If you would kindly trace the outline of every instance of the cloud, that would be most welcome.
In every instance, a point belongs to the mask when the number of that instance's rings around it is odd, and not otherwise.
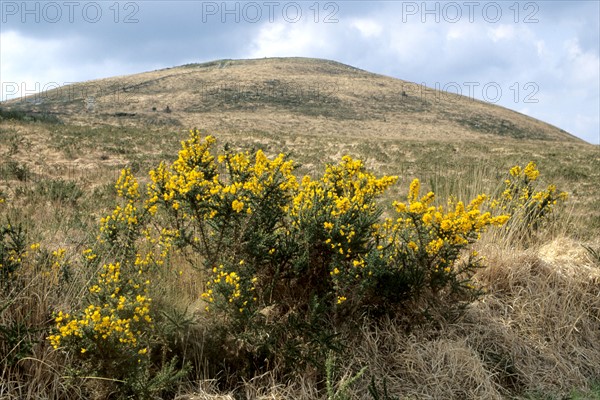
[[[566,62],[574,82],[584,84],[595,85],[597,87],[599,80],[600,58],[598,54],[591,51],[584,51],[581,47],[577,38],[572,38],[568,40],[564,44],[566,55]]]
[[[292,24],[280,21],[272,23],[266,23],[262,26],[257,35],[251,42],[247,58],[277,57],[294,56],[303,56],[324,57],[331,52],[331,44],[321,30],[318,25],[305,23],[299,24]]]
[[[514,39],[515,35],[515,30],[514,26],[513,26],[503,24],[496,27],[489,29],[489,35],[493,42],[498,42],[504,40],[509,40]]]
[[[0,58],[0,75],[2,83],[0,90],[0,100],[5,100],[10,97],[28,95],[51,87],[62,86],[66,82],[72,82],[80,66],[76,65],[77,60],[70,56],[70,50],[81,46],[81,41],[76,37],[61,40],[52,38],[48,39],[32,39],[24,36],[17,32],[9,31],[0,33],[0,42],[2,42]]]
[[[350,22],[350,26],[356,29],[360,32],[362,37],[369,38],[374,38],[380,36],[382,33],[383,29],[382,25],[373,19],[359,18],[361,19],[355,19]]]

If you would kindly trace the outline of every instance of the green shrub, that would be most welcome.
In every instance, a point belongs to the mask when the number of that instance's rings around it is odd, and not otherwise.
[[[453,199],[448,211],[432,205],[435,196],[431,192],[419,200],[419,183],[416,179],[411,186],[407,204],[396,203],[397,218],[381,220],[382,210],[376,201],[398,178],[386,176],[379,178],[368,172],[361,161],[344,156],[338,165],[329,165],[321,178],[314,180],[306,175],[299,183],[293,173],[294,163],[282,154],[270,161],[261,150],[254,152],[214,154],[215,139],[209,136],[203,140],[198,131],[192,131],[189,140],[183,142],[178,159],[170,165],[163,163],[152,172],[146,208],[169,228],[178,231],[178,245],[199,255],[203,263],[195,266],[211,275],[202,297],[208,302],[207,309],[225,325],[234,339],[222,344],[236,355],[234,364],[243,365],[244,373],[276,363],[291,372],[311,363],[322,367],[329,349],[341,350],[341,342],[338,333],[349,315],[359,316],[366,311],[374,315],[402,310],[408,315],[421,315],[432,305],[452,313],[478,294],[470,279],[480,264],[475,253],[462,257],[465,251],[488,225],[501,225],[509,218],[505,215],[494,217],[479,210],[488,197],[483,194],[467,205]],[[408,304],[423,301],[426,306],[409,313]]]
[[[37,192],[41,195],[55,202],[66,203],[71,205],[75,205],[79,199],[83,196],[83,192],[76,182],[59,179],[55,180],[44,180],[38,183],[37,188]]]
[[[511,215],[510,221],[504,228],[511,233],[505,237],[509,237],[512,241],[526,244],[532,235],[540,230],[543,225],[547,222],[555,207],[560,203],[564,202],[568,197],[568,193],[559,191],[553,183],[542,189],[538,181],[540,173],[534,162],[530,162],[523,168],[517,165],[510,169],[508,176],[504,181],[504,185],[501,192],[492,202],[491,207]]]
[[[56,116],[51,114],[45,113],[39,113],[27,112],[19,110],[5,110],[0,107],[0,122],[4,119],[10,120],[14,120],[28,122],[42,122],[57,123],[61,123],[60,119]]]
[[[165,231],[155,238],[146,226],[147,213],[140,202],[137,182],[128,170],[124,170],[116,185],[117,193],[122,200],[111,214],[101,220],[98,249],[86,249],[83,253],[84,264],[89,268],[100,264],[99,254],[106,255],[95,281],[89,286],[82,306],[71,313],[60,311],[55,315],[56,329],[47,339],[55,349],[61,348],[77,357],[84,369],[118,384],[118,392],[123,396],[134,396],[138,398],[149,398],[160,393],[185,374],[185,369],[176,371],[176,360],[164,360],[156,366],[152,353],[153,345],[159,341],[155,333],[153,301],[150,295],[152,270],[163,263],[171,245],[172,237]]]
[[[5,172],[5,178],[11,178],[16,179],[19,181],[24,182],[28,180],[31,176],[31,172],[27,165],[18,162],[13,160],[6,161],[1,167]]]
[[[5,290],[10,289],[14,281],[15,275],[22,266],[26,253],[26,237],[22,224],[15,226],[8,221],[6,224],[0,226],[0,287]]]

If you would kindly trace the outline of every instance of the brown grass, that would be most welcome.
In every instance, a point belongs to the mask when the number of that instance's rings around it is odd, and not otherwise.
[[[600,312],[600,265],[594,264],[580,244],[560,237],[549,244],[520,253],[507,249],[491,249],[486,252],[489,267],[480,272],[477,277],[490,293],[471,306],[463,320],[457,323],[418,331],[409,336],[394,330],[394,324],[386,324],[384,328],[368,328],[363,332],[365,345],[361,345],[358,360],[369,365],[375,376],[386,377],[391,393],[401,393],[411,398],[490,399],[517,396],[529,393],[540,393],[558,398],[569,395],[573,388],[586,389],[592,380],[599,378],[597,367],[600,363],[600,331],[598,327]]]

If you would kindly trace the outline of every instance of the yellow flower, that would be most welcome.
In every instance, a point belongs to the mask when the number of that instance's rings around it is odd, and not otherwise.
[[[428,225],[430,224],[433,218],[431,214],[429,213],[427,213],[423,215],[422,219],[425,224]]]
[[[409,211],[412,212],[417,213],[422,213],[420,212],[424,211],[424,207],[422,203],[417,201],[418,202],[412,202],[409,207]]]
[[[500,215],[500,216],[492,218],[490,221],[490,224],[496,226],[501,226],[505,224],[510,218],[510,216],[508,215]]]
[[[427,253],[431,255],[435,255],[442,247],[444,243],[444,241],[440,238],[436,239],[438,240],[434,240],[429,243],[426,248]]]
[[[517,165],[510,169],[510,175],[514,177],[520,175],[521,171],[521,167]]]
[[[232,202],[232,209],[238,213],[242,211],[244,207],[244,203],[237,200],[237,199]]]
[[[528,163],[528,164],[523,171],[524,175],[525,175],[530,179],[528,180],[535,181],[538,177],[540,172],[536,169],[536,165],[533,161]]]
[[[452,222],[449,220],[446,219],[441,222],[440,226],[443,231],[450,231],[452,228]]]
[[[353,262],[353,266],[356,267],[362,266],[364,265],[364,261],[362,260],[354,260]]]
[[[420,184],[419,179],[415,179],[410,183],[408,198],[410,202],[412,202],[416,201],[419,195],[420,189]]]
[[[406,212],[406,208],[407,210],[406,204],[399,202],[395,201],[393,204],[393,205],[398,213]]]

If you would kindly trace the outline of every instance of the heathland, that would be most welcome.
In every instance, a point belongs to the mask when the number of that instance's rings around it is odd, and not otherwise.
[[[546,123],[494,105],[375,74],[328,60],[295,59],[223,60],[75,84],[0,104],[0,363],[0,399],[47,398],[314,399],[520,398],[525,399],[600,398],[600,191],[600,149]]]

